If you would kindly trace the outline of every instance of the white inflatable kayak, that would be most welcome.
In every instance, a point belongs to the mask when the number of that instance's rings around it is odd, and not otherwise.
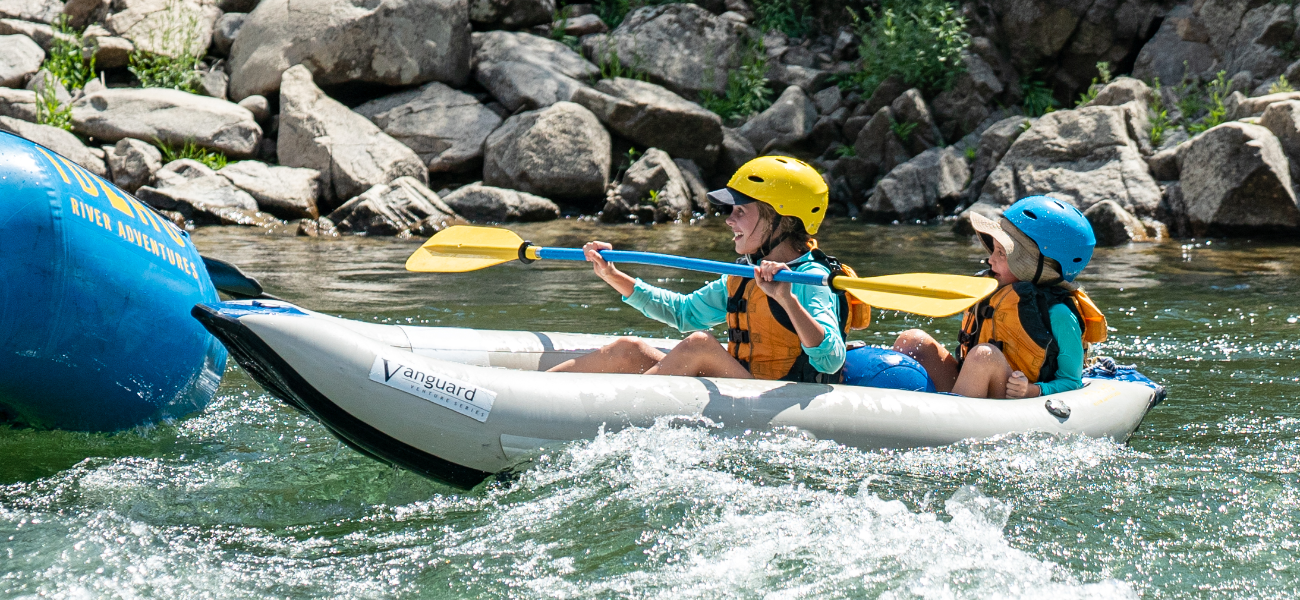
[[[548,373],[545,369],[609,343],[613,336],[382,325],[347,320],[308,311],[284,302],[259,300],[197,305],[191,313],[224,344],[243,367],[272,394],[315,417],[346,443],[369,455],[455,485],[467,487],[525,460],[529,451],[552,444],[595,437],[599,431],[652,425],[658,417],[680,415],[716,424],[726,431],[787,427],[860,449],[936,446],[1012,432],[1038,431],[1127,440],[1163,393],[1158,386],[1108,379],[1085,379],[1085,388],[1048,397],[1016,400],[974,399],[942,394],[853,386],[769,381],[634,375]],[[670,340],[651,341],[665,350],[676,343]]]

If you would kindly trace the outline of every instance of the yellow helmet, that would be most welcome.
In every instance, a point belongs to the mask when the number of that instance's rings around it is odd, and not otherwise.
[[[797,159],[784,156],[763,156],[751,160],[738,169],[728,183],[726,188],[708,193],[710,201],[716,204],[731,205],[745,204],[755,201],[761,201],[773,207],[779,215],[800,218],[808,235],[815,235],[823,219],[828,205],[828,187],[822,176],[810,165]]]

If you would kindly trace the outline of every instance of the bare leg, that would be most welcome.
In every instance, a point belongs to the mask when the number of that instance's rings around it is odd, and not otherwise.
[[[754,377],[734,359],[719,342],[709,334],[702,332],[697,332],[690,335],[667,354],[658,364],[644,372],[649,375],[673,375],[749,379]]]
[[[665,354],[639,338],[629,337],[621,337],[607,345],[588,354],[564,362],[548,370],[556,372],[613,373],[628,373],[637,374],[644,373],[664,359]]]
[[[956,359],[945,347],[924,331],[917,329],[902,332],[893,345],[895,351],[911,356],[919,362],[930,377],[938,392],[951,392],[958,378],[958,364]]]
[[[991,398],[1001,399],[1006,397],[1006,386],[1012,370],[1002,352],[996,347],[990,344],[978,344],[967,354],[952,392],[966,397]]]

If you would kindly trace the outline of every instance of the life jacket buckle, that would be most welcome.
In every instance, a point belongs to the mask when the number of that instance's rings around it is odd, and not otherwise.
[[[728,342],[746,344],[750,343],[750,331],[737,328],[730,328],[728,331]]]
[[[732,297],[728,299],[726,310],[729,313],[744,313],[747,309],[747,300],[743,297]]]

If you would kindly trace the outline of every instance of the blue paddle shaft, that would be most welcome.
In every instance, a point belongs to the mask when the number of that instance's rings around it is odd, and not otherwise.
[[[625,263],[640,264],[752,278],[754,274],[754,266],[748,265],[654,253],[630,251],[606,250],[601,252],[602,257],[612,263]],[[777,273],[774,279],[778,281],[810,285],[830,286],[829,277],[813,273],[798,272],[788,270]],[[586,257],[581,249],[538,247],[537,253],[540,259],[579,261],[585,261]]]

